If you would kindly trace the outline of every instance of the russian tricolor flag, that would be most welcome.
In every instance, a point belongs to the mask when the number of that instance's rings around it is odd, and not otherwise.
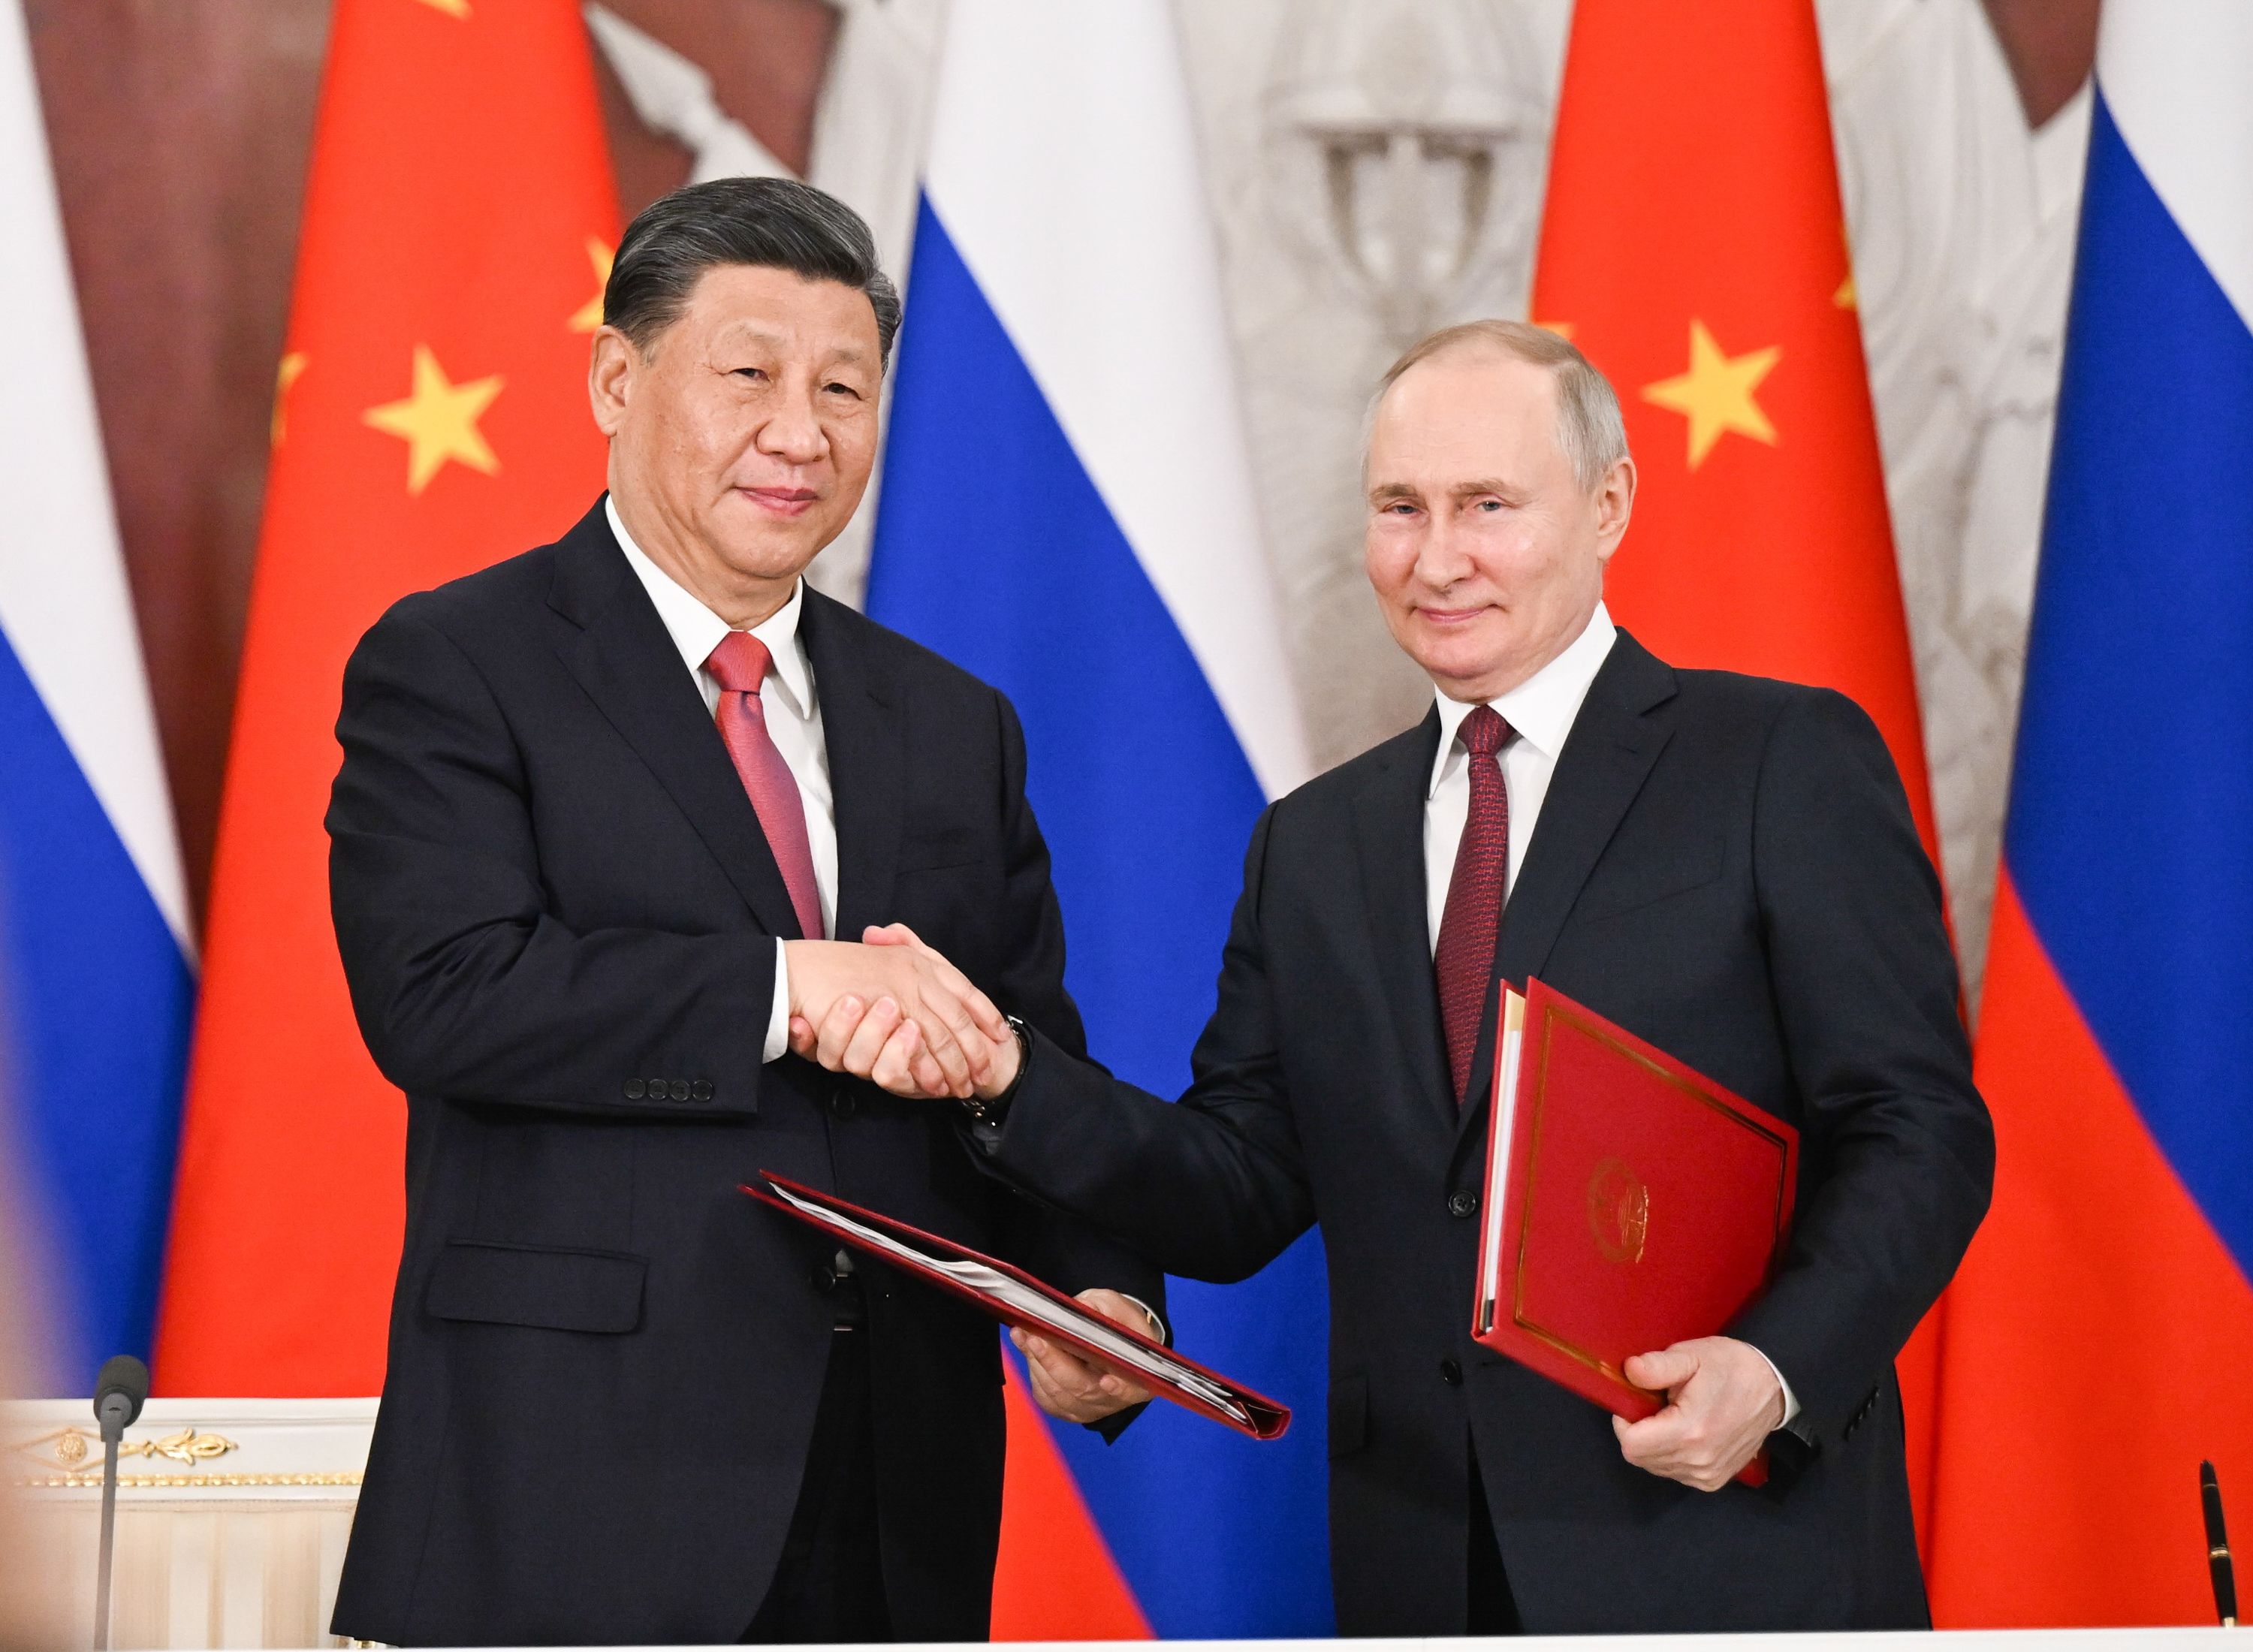
[[[1168,8],[1137,0],[1040,7],[959,0],[950,11],[897,371],[867,604],[872,615],[936,648],[1008,693],[1026,725],[1031,797],[1050,845],[1069,934],[1069,984],[1085,1014],[1093,1053],[1125,1078],[1168,1096],[1186,1087],[1189,1051],[1206,1017],[1249,832],[1264,801],[1306,778],[1308,766],[1259,529],[1182,64]],[[1175,1287],[1171,1314],[1181,1346],[1294,1406],[1297,1424],[1282,1443],[1263,1446],[1157,1405],[1111,1448],[1077,1427],[1043,1432],[1014,1404],[1010,1491],[994,1628],[1003,1637],[1148,1633],[1171,1637],[1311,1635],[1329,1631],[1323,1441],[1327,1310],[1320,1245],[1312,1235],[1248,1285]]]
[[[1936,1613],[1944,1625],[2196,1622],[2213,1614],[2195,1489],[2199,1460],[2213,1459],[2241,1533],[2253,1527],[2253,9],[2240,0],[2110,0],[2103,11],[2088,173],[2011,807],[1978,1042],[1978,1079],[1995,1112],[1999,1164],[1992,1212],[1949,1300],[1931,1552]]]
[[[172,816],[120,547],[21,10],[16,0],[0,0],[0,310],[11,318],[9,372],[0,378],[0,496],[9,517],[0,538],[0,1160],[10,1198],[27,1202],[59,1343],[38,1378],[52,1392],[89,1392],[99,1362],[119,1351],[147,1355],[171,1190],[180,1092],[192,995],[186,903]]]

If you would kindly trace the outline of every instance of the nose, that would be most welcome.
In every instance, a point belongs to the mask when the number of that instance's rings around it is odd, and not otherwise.
[[[1473,565],[1451,512],[1435,512],[1427,523],[1419,545],[1415,569],[1417,578],[1429,589],[1444,589],[1473,572]]]
[[[813,387],[808,382],[792,383],[771,407],[768,418],[759,429],[757,445],[761,453],[794,467],[817,463],[827,453],[827,437],[815,410]]]

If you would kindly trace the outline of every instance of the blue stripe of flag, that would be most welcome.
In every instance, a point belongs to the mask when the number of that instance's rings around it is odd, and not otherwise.
[[[940,652],[1008,694],[1026,725],[1031,798],[1050,847],[1069,940],[1068,983],[1086,1017],[1092,1052],[1123,1077],[1165,1096],[1186,1087],[1189,1051],[1214,1004],[1214,982],[1250,831],[1265,800],[1242,748],[1184,639],[942,223],[926,200],[919,213],[868,596],[870,615]],[[1334,1626],[1328,1583],[1323,1422],[1328,1316],[1319,1240],[1311,1234],[1250,1283],[1224,1289],[1183,1284],[1171,1298],[1177,1341],[1186,1350],[1294,1406],[1295,1426],[1281,1443],[1260,1446],[1167,1405],[1155,1407],[1112,1448],[1077,1427],[1055,1431],[1070,1467],[1155,1633],[1169,1638],[1329,1635]]]

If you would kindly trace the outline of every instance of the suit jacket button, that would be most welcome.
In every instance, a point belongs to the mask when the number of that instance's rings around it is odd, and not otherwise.
[[[832,1293],[838,1282],[838,1275],[827,1263],[817,1263],[812,1269],[810,1274],[811,1282],[816,1290],[824,1293]]]
[[[1442,1381],[1449,1386],[1460,1386],[1462,1381],[1462,1370],[1458,1361],[1454,1356],[1445,1356],[1440,1361],[1439,1370]]]
[[[1478,1196],[1470,1191],[1459,1189],[1449,1195],[1447,1205],[1448,1212],[1453,1217],[1466,1218],[1474,1214],[1478,1206]]]
[[[631,1078],[625,1081],[624,1087],[624,1097],[630,1100],[638,1100],[643,1098],[646,1093],[646,1086],[644,1080],[638,1078]]]
[[[830,1112],[838,1119],[849,1119],[857,1112],[858,1100],[853,1091],[841,1084],[832,1090],[828,1104]]]
[[[679,1079],[670,1081],[667,1091],[671,1100],[676,1103],[685,1103],[690,1098],[691,1088],[688,1081]]]
[[[691,1098],[697,1103],[708,1103],[715,1098],[715,1087],[709,1080],[697,1080],[693,1083],[691,1088]]]

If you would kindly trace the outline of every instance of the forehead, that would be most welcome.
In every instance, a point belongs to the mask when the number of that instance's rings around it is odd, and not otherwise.
[[[866,355],[873,363],[878,351],[878,332],[873,305],[866,294],[841,282],[808,277],[784,268],[729,264],[705,269],[690,292],[674,327],[712,344],[732,339],[758,339],[806,353]]]
[[[1369,462],[1372,481],[1404,475],[1490,474],[1561,457],[1556,440],[1557,380],[1551,369],[1490,347],[1464,347],[1415,364],[1387,389],[1371,421]]]

